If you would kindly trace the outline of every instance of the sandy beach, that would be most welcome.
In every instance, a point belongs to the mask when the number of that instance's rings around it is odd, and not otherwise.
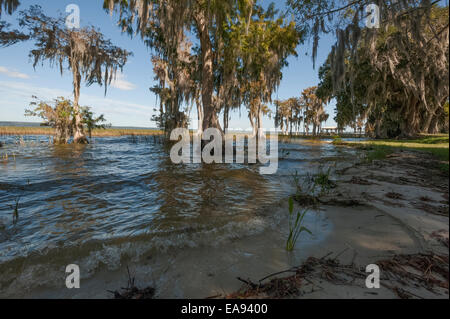
[[[337,187],[326,196],[320,199],[322,211],[333,226],[333,229],[323,242],[315,246],[312,256],[319,259],[329,257],[330,264],[337,263],[335,268],[329,267],[331,277],[324,276],[325,271],[312,272],[296,282],[299,298],[448,298],[448,276],[440,278],[444,284],[444,288],[440,287],[427,289],[423,286],[408,285],[407,280],[386,278],[381,271],[382,284],[380,289],[366,289],[364,278],[357,277],[370,264],[376,264],[380,261],[392,259],[396,256],[422,254],[444,256],[448,271],[448,235],[449,226],[448,177],[437,168],[436,160],[424,153],[409,151],[402,151],[390,155],[387,159],[368,163],[361,163],[337,169]],[[338,276],[342,265],[350,265],[355,271],[352,276],[345,271],[347,277],[338,284],[340,279],[332,276]],[[252,296],[244,285],[241,294],[251,297],[277,297],[263,293]],[[413,269],[403,266],[406,270],[416,274],[422,275]],[[284,277],[287,282],[294,277]],[[274,294],[278,293],[275,288]]]

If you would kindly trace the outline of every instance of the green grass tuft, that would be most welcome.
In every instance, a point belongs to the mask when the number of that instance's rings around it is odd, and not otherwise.
[[[312,235],[311,231],[303,225],[304,217],[309,210],[305,209],[294,214],[294,202],[292,196],[289,199],[289,235],[286,244],[286,250],[291,251],[294,249],[299,237],[301,233],[306,232]]]
[[[373,145],[372,150],[369,151],[366,158],[368,162],[371,162],[375,160],[381,160],[386,158],[386,157],[394,152],[394,149],[390,147],[381,145],[377,146],[374,146]]]

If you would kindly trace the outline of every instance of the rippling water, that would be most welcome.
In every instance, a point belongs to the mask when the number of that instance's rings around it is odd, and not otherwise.
[[[212,245],[225,241],[262,232],[274,217],[262,208],[272,205],[289,195],[291,175],[296,171],[311,171],[323,161],[348,156],[327,143],[293,142],[280,144],[280,166],[277,174],[272,176],[259,175],[258,165],[207,165],[201,164],[175,165],[171,163],[166,149],[152,138],[142,138],[137,142],[126,137],[114,138],[97,138],[93,144],[85,146],[49,146],[48,137],[27,137],[24,144],[17,143],[17,138],[9,137],[2,140],[7,143],[0,151],[1,156],[8,153],[9,159],[0,163],[0,291],[30,288],[51,281],[52,273],[75,261],[87,269],[87,275],[92,275],[101,267],[113,268],[125,259],[138,260],[150,252],[159,254],[173,247],[196,247],[200,245]],[[12,206],[19,197],[19,219],[14,223]]]

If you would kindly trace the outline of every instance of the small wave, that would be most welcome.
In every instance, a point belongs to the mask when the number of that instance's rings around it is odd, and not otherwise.
[[[192,225],[176,231],[156,231],[136,236],[116,238],[108,241],[92,241],[78,246],[74,245],[63,247],[46,248],[39,252],[35,250],[25,255],[0,264],[0,271],[2,275],[0,279],[0,297],[8,297],[27,292],[41,287],[61,287],[65,282],[65,265],[76,264],[80,266],[82,279],[90,278],[98,271],[105,269],[112,271],[117,270],[127,263],[136,263],[150,256],[174,252],[181,249],[201,247],[216,247],[233,240],[262,233],[266,229],[276,227],[282,217],[265,211],[245,220],[228,222],[220,227],[209,228],[204,225]]]

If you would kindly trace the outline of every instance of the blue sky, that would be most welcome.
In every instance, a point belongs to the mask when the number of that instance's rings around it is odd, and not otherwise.
[[[55,16],[59,13],[65,14],[66,6],[73,3],[80,7],[81,15],[81,26],[94,25],[117,45],[134,53],[122,72],[104,96],[104,88],[94,84],[90,87],[82,86],[80,104],[91,106],[95,113],[103,113],[110,124],[117,126],[153,127],[156,124],[150,121],[156,104],[156,96],[148,90],[155,84],[150,57],[151,53],[139,38],[132,39],[126,35],[121,33],[115,23],[117,17],[111,17],[102,8],[103,0],[73,0],[69,1],[53,0],[40,1],[30,0],[21,0],[21,5],[13,16],[2,15],[2,20],[6,20],[15,26],[18,11],[25,9],[34,4],[40,4],[47,15]],[[31,96],[35,95],[44,100],[50,100],[59,96],[72,98],[72,77],[69,70],[62,77],[57,68],[52,68],[47,64],[37,66],[35,71],[27,54],[32,48],[32,42],[26,42],[6,48],[0,48],[0,121],[13,121],[38,122],[38,118],[28,118],[24,116],[24,111],[31,101]],[[294,96],[299,96],[303,89],[318,84],[318,68],[325,60],[334,41],[330,35],[321,40],[319,48],[316,70],[314,70],[310,55],[311,51],[311,44],[307,43],[298,47],[298,57],[289,57],[289,66],[283,70],[283,79],[278,91],[273,94],[273,99],[284,99]],[[229,128],[240,129],[248,129],[250,125],[244,107],[240,112],[233,113]],[[334,104],[326,106],[330,117],[326,125],[334,125]],[[264,128],[274,128],[273,120],[264,118]],[[194,109],[191,114],[192,126],[196,127],[196,113]],[[280,9],[284,6],[284,0],[274,1]],[[264,5],[272,2],[264,0]]]

